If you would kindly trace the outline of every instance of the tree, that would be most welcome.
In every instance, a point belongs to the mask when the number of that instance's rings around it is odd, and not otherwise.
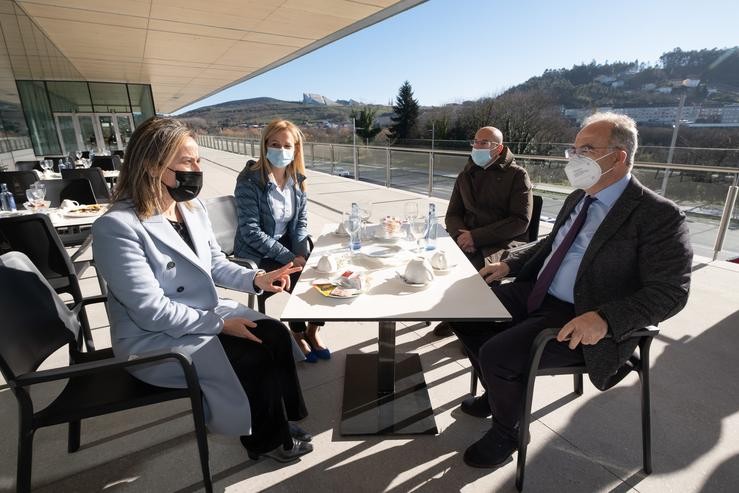
[[[365,106],[357,113],[353,108],[351,112],[351,117],[355,119],[356,130],[356,134],[365,140],[365,144],[368,145],[369,141],[375,138],[382,130],[374,121],[377,110],[369,107],[370,106]]]
[[[390,128],[390,136],[397,139],[398,138],[402,139],[411,138],[415,132],[415,128],[419,113],[419,105],[417,100],[413,98],[413,91],[409,82],[406,80],[400,88],[394,104],[393,109],[395,116],[390,118],[394,123]]]

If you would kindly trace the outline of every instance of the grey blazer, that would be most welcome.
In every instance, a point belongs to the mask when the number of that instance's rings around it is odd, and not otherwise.
[[[591,382],[602,391],[617,383],[616,373],[635,350],[638,341],[624,339],[630,332],[650,325],[654,325],[678,313],[687,302],[690,280],[692,252],[685,216],[674,203],[652,192],[632,177],[626,188],[598,229],[584,255],[576,277],[574,292],[575,313],[579,314],[596,309],[605,317],[612,338],[604,339],[595,345],[582,347]],[[568,196],[555,222],[552,233],[532,248],[505,260],[516,280],[533,282],[551,250],[555,236],[584,194],[581,189]]]
[[[109,290],[108,306],[110,319],[112,346],[116,356],[127,356],[152,350],[176,348],[190,355],[196,368],[203,393],[207,424],[212,431],[234,435],[251,434],[251,425],[249,401],[216,336],[222,330],[224,318],[239,317],[256,320],[266,316],[231,300],[219,299],[215,285],[248,292],[255,292],[253,281],[257,271],[246,269],[227,260],[216,241],[204,205],[198,200],[190,202],[192,209],[178,205],[195,247],[195,253],[161,214],[140,221],[130,201],[119,202],[93,224],[93,250],[97,268],[107,282]],[[178,388],[185,386],[181,369],[175,363],[164,363],[134,371],[134,376],[154,385]],[[295,359],[303,359],[302,351],[293,343]]]

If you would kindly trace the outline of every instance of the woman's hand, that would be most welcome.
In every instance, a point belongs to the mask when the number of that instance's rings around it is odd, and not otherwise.
[[[226,335],[243,338],[262,344],[262,340],[255,336],[252,332],[247,329],[254,328],[258,325],[250,320],[242,318],[230,318],[224,320],[224,324],[221,333]]]
[[[291,284],[290,279],[290,274],[301,271],[303,267],[293,267],[293,262],[289,262],[278,269],[258,275],[254,279],[254,285],[263,290],[269,292],[281,292],[290,289]]]

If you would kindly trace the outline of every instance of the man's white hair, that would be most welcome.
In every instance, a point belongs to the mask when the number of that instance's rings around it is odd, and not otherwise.
[[[626,115],[612,112],[599,112],[591,115],[583,121],[582,127],[598,122],[609,122],[612,126],[610,141],[610,145],[624,150],[627,154],[627,164],[632,167],[636,151],[638,147],[638,132],[635,120]]]

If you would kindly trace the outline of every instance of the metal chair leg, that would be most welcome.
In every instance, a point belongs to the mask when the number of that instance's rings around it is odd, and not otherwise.
[[[645,474],[651,474],[652,470],[651,437],[651,411],[650,388],[649,361],[649,350],[652,338],[643,338],[640,348],[640,366],[638,372],[641,380],[642,434],[643,456],[643,466]]]
[[[68,424],[68,453],[73,453],[80,449],[81,435],[81,423],[78,419],[78,421],[70,421]]]
[[[579,396],[583,395],[583,375],[581,374],[573,374],[574,384],[574,392]]]
[[[191,392],[191,397],[192,411],[201,466],[205,491],[209,493],[212,493],[213,489],[212,480],[209,468],[209,456],[206,427],[203,416],[202,400],[199,391]]]
[[[25,423],[20,423],[18,449],[17,466],[16,493],[27,493],[31,491],[32,466],[33,456],[33,444],[34,430],[27,427],[31,424]]]

